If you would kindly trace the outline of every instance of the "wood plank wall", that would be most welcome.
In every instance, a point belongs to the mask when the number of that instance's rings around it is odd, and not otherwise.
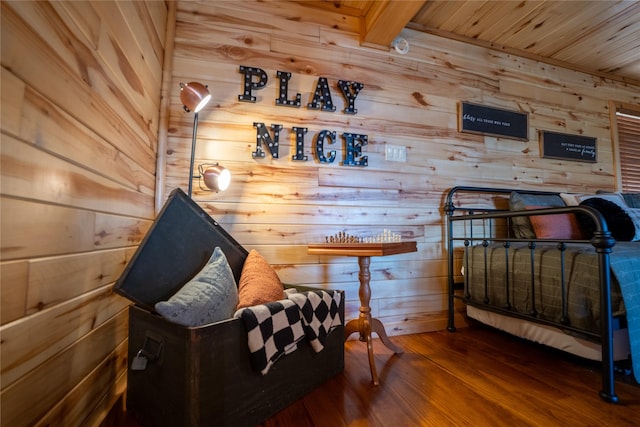
[[[224,193],[203,192],[194,180],[194,198],[245,247],[258,249],[275,267],[283,281],[346,289],[349,317],[358,314],[358,266],[355,259],[307,255],[306,243],[324,241],[325,237],[343,231],[356,235],[377,234],[386,229],[418,242],[418,252],[371,260],[372,309],[393,335],[445,328],[446,266],[442,204],[445,191],[456,184],[575,191],[615,190],[615,185],[608,105],[610,100],[640,105],[640,88],[407,29],[401,34],[411,43],[407,55],[361,47],[358,41],[359,23],[355,19],[318,10],[309,11],[299,4],[264,2],[178,2],[167,147],[159,151],[166,157],[162,201],[175,186],[186,190],[193,116],[180,110],[179,82],[198,81],[209,85],[214,101],[200,113],[195,164],[220,162],[232,171],[232,186]],[[458,133],[456,107],[460,100],[529,113],[529,142]],[[570,162],[541,158],[537,133],[541,129],[597,137],[598,163]],[[336,163],[324,164],[314,159],[313,142],[323,129],[368,135],[367,168],[340,166],[344,151],[338,142]],[[282,125],[279,158],[252,159],[256,144],[255,122]],[[238,102],[244,86],[240,66],[262,68],[268,75],[267,87],[254,92],[256,103]],[[326,112],[306,108],[320,76],[328,79],[336,112]],[[291,72],[289,98],[300,92],[302,108],[275,106],[278,93],[277,71]],[[365,85],[356,100],[357,115],[342,114],[345,102],[337,86],[337,80],[357,81]],[[294,126],[307,127],[305,154],[308,162],[291,161],[295,148]],[[407,163],[385,161],[385,144],[407,146]]]
[[[168,6],[165,2],[42,2],[2,1],[2,22],[1,225],[1,424],[7,426],[62,425],[98,425],[126,388],[128,301],[114,294],[111,288],[154,218],[156,157]]]
[[[417,253],[372,260],[373,309],[392,335],[443,328],[445,273],[441,203],[446,189],[459,183],[582,191],[614,188],[613,164],[607,107],[608,100],[639,105],[639,88],[408,30],[402,32],[412,45],[408,55],[359,47],[356,19],[315,10],[312,14],[296,4],[266,2],[178,2],[176,46],[170,77],[163,76],[166,31],[171,29],[173,2],[2,2],[2,6],[1,241],[1,425],[94,425],[100,422],[126,384],[127,302],[112,294],[112,286],[154,217],[154,210],[175,186],[186,189],[193,115],[183,113],[178,97],[178,82],[195,80],[210,84],[215,99],[201,114],[196,163],[219,161],[232,170],[234,183],[226,193],[204,193],[195,182],[195,199],[246,247],[258,249],[272,262],[285,282],[338,287],[347,291],[350,316],[357,312],[357,263],[350,259],[308,256],[305,245],[335,233],[376,234],[387,228],[419,243]],[[459,134],[456,129],[456,103],[462,100],[530,112],[530,142]],[[313,161],[312,141],[321,129],[368,134],[369,167],[353,168]],[[536,128],[597,136],[599,148],[597,165],[540,159]],[[291,72],[290,93],[300,92],[305,105],[320,76],[329,79],[336,113],[274,106],[277,70]],[[254,160],[256,121],[283,124],[279,159]],[[255,104],[237,102],[242,89],[239,65],[264,68],[270,78]],[[342,114],[343,100],[335,85],[338,79],[362,82],[365,86],[356,101],[357,115]],[[291,126],[308,126],[306,152],[309,162],[292,162]],[[384,161],[384,144],[407,146],[407,163]],[[168,115],[168,126],[162,126],[162,116]],[[163,159],[156,171],[156,153]],[[338,142],[338,160],[344,154]],[[162,178],[156,189],[155,175]]]

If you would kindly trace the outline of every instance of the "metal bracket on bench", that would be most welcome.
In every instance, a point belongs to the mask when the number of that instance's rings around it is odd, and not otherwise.
[[[138,350],[136,355],[131,362],[131,370],[136,371],[143,371],[146,369],[148,361],[155,362],[159,360],[163,349],[163,340],[146,335],[142,348]]]
[[[159,360],[162,352],[164,343],[162,339],[157,339],[157,338],[146,335],[142,348],[139,350],[139,354],[145,357],[150,361],[155,362]]]

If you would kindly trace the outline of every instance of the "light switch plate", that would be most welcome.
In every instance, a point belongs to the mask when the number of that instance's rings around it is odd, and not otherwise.
[[[385,160],[390,161],[402,162],[406,162],[407,158],[407,152],[405,146],[391,145],[393,144],[386,144],[385,149]]]

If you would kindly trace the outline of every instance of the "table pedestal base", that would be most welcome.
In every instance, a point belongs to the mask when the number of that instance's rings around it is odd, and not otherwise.
[[[374,385],[379,385],[379,380],[375,364],[372,339],[372,333],[376,333],[384,345],[396,354],[400,354],[404,351],[399,347],[392,343],[386,333],[384,326],[381,321],[371,316],[371,309],[369,305],[371,296],[370,283],[370,269],[369,271],[370,260],[370,256],[359,256],[358,259],[360,269],[359,274],[360,285],[359,292],[361,304],[359,318],[348,321],[345,327],[345,340],[354,333],[358,332],[360,341],[366,342],[371,374]]]

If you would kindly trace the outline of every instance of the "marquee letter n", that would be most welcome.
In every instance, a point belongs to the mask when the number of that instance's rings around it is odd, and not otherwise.
[[[253,125],[256,129],[256,151],[252,152],[252,158],[265,158],[265,153],[262,145],[263,141],[266,144],[269,151],[274,159],[279,157],[279,132],[282,128],[282,125],[276,124],[272,124],[271,127],[274,133],[273,140],[264,123],[258,122],[254,122]]]

